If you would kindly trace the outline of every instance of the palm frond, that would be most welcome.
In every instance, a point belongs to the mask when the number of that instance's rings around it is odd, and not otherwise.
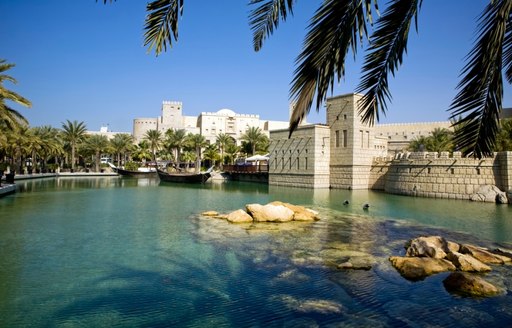
[[[290,135],[308,113],[316,95],[316,106],[317,112],[326,97],[328,89],[333,87],[335,76],[339,82],[345,73],[345,57],[350,49],[355,54],[357,50],[358,38],[362,41],[363,36],[367,36],[367,18],[371,17],[371,13],[367,11],[371,6],[372,0],[359,1],[355,0],[326,0],[321,5],[312,19],[304,44],[303,49],[295,62],[299,65],[295,71],[290,92],[290,96],[295,105],[290,122]]]
[[[148,46],[148,52],[152,52],[153,47],[157,56],[162,52],[167,50],[167,46],[172,47],[172,38],[176,41],[178,40],[178,24],[179,18],[183,13],[184,0],[156,0],[147,4],[146,9],[148,13],[145,21],[144,46]]]
[[[509,84],[512,84],[512,17],[509,17],[507,24],[504,42],[503,49],[503,64],[505,71],[505,76]]]
[[[463,77],[456,89],[460,90],[450,106],[451,119],[460,115],[464,117],[455,124],[456,129],[455,142],[458,148],[465,153],[479,158],[490,155],[493,149],[499,126],[499,113],[502,107],[503,89],[502,71],[503,67],[503,48],[505,44],[505,37],[512,8],[512,1],[506,0],[494,0],[486,7],[480,18],[479,28],[481,32],[477,42],[467,57],[467,63],[462,72]]]
[[[404,53],[407,53],[407,43],[412,19],[415,18],[416,28],[417,30],[417,14],[421,6],[422,0],[394,0],[386,10],[382,17],[378,20],[376,29],[370,38],[371,42],[362,70],[364,74],[355,92],[365,93],[359,104],[359,111],[363,114],[362,121],[372,124],[379,119],[379,111],[385,112],[387,108],[387,101],[391,99],[388,82],[388,73],[394,74],[402,62]]]
[[[293,15],[293,7],[296,0],[251,0],[249,6],[261,4],[249,13],[249,23],[253,32],[253,45],[255,51],[259,51],[262,47],[264,39],[272,34],[275,28],[277,28],[280,21],[281,20],[285,22],[288,14]]]

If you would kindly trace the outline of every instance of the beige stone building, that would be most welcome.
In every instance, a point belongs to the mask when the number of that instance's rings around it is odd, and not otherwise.
[[[359,94],[348,94],[327,99],[326,106],[327,125],[301,125],[288,140],[288,129],[270,132],[269,184],[273,185],[315,188],[364,189],[377,189],[395,193],[431,197],[454,198],[469,198],[469,192],[475,192],[481,184],[492,184],[507,190],[512,187],[512,151],[483,160],[461,158],[460,153],[406,153],[408,143],[415,138],[428,135],[436,128],[450,128],[450,122],[435,122],[402,124],[363,124],[356,104],[363,96]]]
[[[210,143],[215,143],[217,135],[223,133],[230,135],[240,144],[240,137],[251,127],[259,127],[268,137],[271,130],[287,128],[289,123],[286,121],[277,121],[261,120],[258,114],[238,114],[229,109],[222,109],[216,112],[203,112],[198,116],[187,116],[183,115],[182,102],[177,102],[165,101],[162,103],[161,114],[158,118],[138,118],[134,119],[133,128],[133,134],[134,138],[137,143],[143,139],[146,132],[150,130],[159,130],[163,133],[169,129],[185,129],[188,133],[201,134]]]

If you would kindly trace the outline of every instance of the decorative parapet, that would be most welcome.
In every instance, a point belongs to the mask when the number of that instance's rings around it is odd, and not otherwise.
[[[182,102],[176,101],[163,101],[162,104],[165,105],[176,105],[181,106],[182,104]]]

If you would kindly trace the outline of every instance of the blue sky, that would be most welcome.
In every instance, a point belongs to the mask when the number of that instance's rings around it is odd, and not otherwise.
[[[131,132],[134,118],[159,116],[162,100],[182,101],[185,115],[197,115],[201,112],[229,108],[238,113],[259,114],[262,119],[288,121],[289,88],[293,75],[295,58],[299,54],[309,20],[321,1],[306,0],[298,1],[294,16],[278,28],[258,54],[252,50],[252,37],[247,18],[249,8],[245,0],[201,1],[186,1],[184,15],[180,21],[179,40],[171,50],[157,57],[143,48],[143,29],[146,0],[123,0],[107,5],[91,0],[1,0],[0,5],[0,57],[17,66],[8,72],[19,81],[17,85],[5,84],[33,102],[31,109],[15,106],[29,121],[32,126],[49,125],[60,128],[65,119],[83,121],[91,131],[108,124],[111,130]],[[419,33],[412,31],[409,40],[408,53],[396,76],[389,82],[393,99],[380,123],[448,120],[447,110],[454,96],[464,58],[472,46],[475,34],[476,19],[490,0],[424,0],[419,19]],[[335,86],[333,95],[352,93],[359,82],[362,53],[354,61],[349,54],[345,79]],[[318,113],[313,109],[308,117],[309,122],[325,122],[324,108]],[[511,87],[506,84],[504,106],[512,107]]]

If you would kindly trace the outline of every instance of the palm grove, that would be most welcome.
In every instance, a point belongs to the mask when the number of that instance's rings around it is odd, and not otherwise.
[[[104,135],[88,134],[85,122],[65,120],[60,129],[49,126],[30,127],[28,122],[21,113],[10,106],[9,101],[27,107],[31,106],[30,101],[5,87],[4,82],[16,83],[16,79],[5,73],[15,65],[0,59],[0,171],[6,171],[7,167],[18,173],[51,171],[58,168],[71,170],[84,169],[100,171],[105,163],[101,163],[101,157],[107,155],[118,165],[138,166],[141,162],[163,160],[193,166],[199,169],[204,160],[209,165],[233,163],[238,157],[267,152],[269,141],[265,134],[258,128],[249,128],[241,139],[241,145],[237,146],[235,140],[227,134],[219,134],[215,144],[208,144],[202,135],[188,133],[184,130],[168,130],[163,133],[156,130],[149,130],[139,144],[135,145],[130,134],[117,134],[110,140]]]

